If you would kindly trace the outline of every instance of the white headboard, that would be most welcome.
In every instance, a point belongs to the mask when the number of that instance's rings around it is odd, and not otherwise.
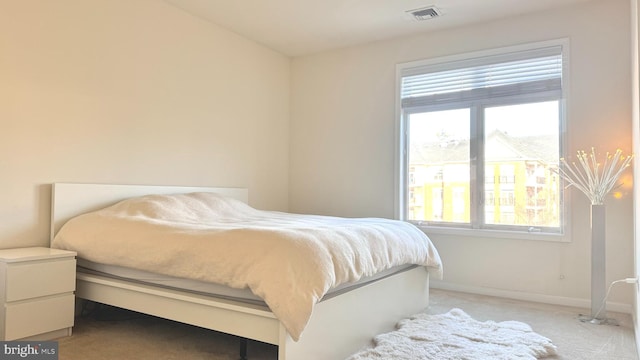
[[[153,194],[170,194],[200,192],[214,192],[234,198],[247,203],[248,199],[248,189],[244,188],[193,187],[177,186],[133,185],[95,184],[68,183],[53,183],[52,188],[51,229],[50,242],[59,229],[70,219],[75,216],[111,205],[128,198]]]

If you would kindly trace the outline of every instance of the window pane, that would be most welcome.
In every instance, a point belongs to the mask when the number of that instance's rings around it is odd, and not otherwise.
[[[493,224],[538,227],[558,227],[560,223],[560,195],[558,177],[548,169],[550,164],[557,164],[560,155],[559,142],[560,114],[558,101],[543,102],[485,108],[485,192],[484,215],[486,224]]]
[[[416,113],[409,115],[409,134],[408,138],[409,152],[408,158],[409,182],[407,219],[438,222],[470,223],[470,160],[469,156],[470,136],[470,108],[450,110]]]
[[[490,54],[471,53],[464,57],[432,59],[404,64],[400,67],[398,100],[402,110],[399,125],[401,151],[397,168],[401,172],[398,204],[404,206],[398,211],[402,220],[416,221],[419,225],[478,230],[492,230],[560,234],[563,226],[563,211],[562,188],[557,174],[548,169],[557,166],[563,148],[564,102],[563,80],[567,66],[563,53],[565,40],[514,49],[501,49]]]

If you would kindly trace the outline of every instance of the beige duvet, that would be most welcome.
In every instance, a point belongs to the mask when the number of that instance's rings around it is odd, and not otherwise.
[[[331,288],[346,282],[351,282],[397,265],[416,264],[429,267],[432,274],[441,275],[441,262],[435,247],[423,232],[407,222],[375,218],[344,218],[295,214],[257,210],[239,201],[211,193],[193,193],[174,195],[153,195],[130,199],[101,210],[81,215],[68,221],[57,234],[52,244],[55,248],[74,250],[80,257],[94,262],[127,267],[178,277],[214,282],[236,288],[248,288],[261,297],[286,328],[294,340],[298,340],[312,313],[313,307]]]

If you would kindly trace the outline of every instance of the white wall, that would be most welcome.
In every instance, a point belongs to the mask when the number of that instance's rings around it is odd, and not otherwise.
[[[0,5],[0,203],[0,248],[48,244],[50,182],[69,182],[227,186],[248,187],[252,206],[283,210],[288,209],[288,164],[290,59],[157,0],[1,0]]]
[[[570,153],[593,146],[605,151],[620,148],[628,154],[631,148],[630,49],[630,5],[628,0],[607,0],[590,2],[554,11],[517,17],[414,37],[381,42],[296,58],[292,62],[291,162],[290,195],[292,211],[347,216],[371,216],[394,217],[395,87],[395,65],[403,62],[565,37],[570,39],[570,77],[566,83],[570,92],[568,104],[568,126]],[[590,278],[589,201],[582,194],[574,192],[572,208],[572,242],[562,243],[436,235],[431,235],[444,260],[445,276],[441,286],[563,303],[589,306]],[[607,238],[607,280],[613,280],[633,275],[633,230],[631,178],[630,172],[624,178],[623,199],[608,199]],[[610,299],[618,309],[630,310],[632,290],[623,286],[612,291]]]
[[[631,8],[631,51],[632,107],[632,141],[634,153],[639,155],[640,147],[640,22],[640,10],[638,0],[630,0]],[[634,213],[634,272],[636,278],[640,278],[640,189],[634,187],[633,195],[634,201],[633,211]],[[640,296],[640,286],[636,286],[636,291],[633,297],[633,314],[635,333],[636,345],[640,357]],[[640,169],[637,165],[633,168],[634,178],[636,179],[640,177]],[[639,156],[636,155],[635,160],[637,164]]]

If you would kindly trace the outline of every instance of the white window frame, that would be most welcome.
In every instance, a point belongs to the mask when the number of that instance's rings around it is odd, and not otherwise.
[[[567,84],[569,77],[570,49],[568,39],[552,40],[488,50],[467,53],[402,63],[396,66],[396,145],[395,168],[395,188],[394,205],[396,219],[407,220],[406,212],[407,208],[405,192],[407,191],[405,178],[408,174],[406,147],[406,129],[401,99],[402,78],[409,69],[460,61],[531,50],[553,46],[561,46],[563,63],[562,75],[563,79],[561,107],[560,150],[561,156],[566,156],[566,150],[568,146],[566,130],[569,119],[567,101],[569,97]],[[458,235],[476,237],[491,237],[569,242],[571,238],[569,210],[570,203],[569,195],[561,182],[560,188],[562,201],[561,208],[560,233],[550,233],[518,231],[484,228],[480,229],[460,227],[449,227],[433,226],[417,223],[422,230],[430,234]],[[454,105],[441,106],[440,109],[459,107],[460,103]],[[430,112],[438,109],[434,106],[428,106]],[[535,98],[524,96],[524,100],[531,101]],[[492,105],[500,104],[499,98]],[[478,129],[471,129],[472,134],[476,133]]]

